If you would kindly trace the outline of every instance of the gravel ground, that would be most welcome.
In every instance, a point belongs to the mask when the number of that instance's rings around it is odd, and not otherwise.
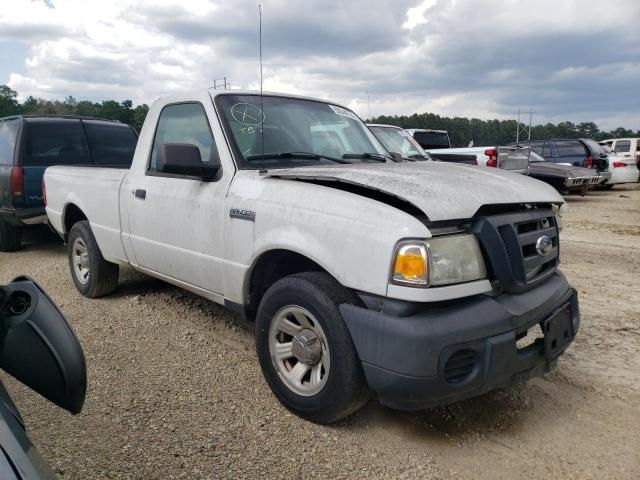
[[[1,373],[1,377],[24,415],[31,438],[62,479],[272,478],[581,478],[638,478],[640,465],[640,310],[637,304],[640,278],[640,189],[637,185],[567,199],[570,207],[562,234],[562,269],[581,295],[582,327],[577,339],[552,373],[520,387],[499,390],[480,397],[417,413],[395,412],[380,406],[375,400],[348,421],[330,427],[313,425],[292,415],[279,405],[262,379],[254,351],[252,326],[202,298],[128,270],[122,270],[118,292],[107,298],[88,301],[75,290],[69,275],[64,246],[44,231],[37,233],[20,253],[0,253],[0,281],[24,272],[42,284],[64,311],[81,340],[88,362],[89,388],[84,411],[74,418]]]

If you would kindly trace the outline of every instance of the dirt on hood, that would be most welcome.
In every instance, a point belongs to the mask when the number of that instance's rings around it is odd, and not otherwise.
[[[460,164],[449,164],[437,162],[417,162],[413,163],[357,164],[279,169],[268,171],[265,176],[278,178],[307,181],[342,182],[372,189],[397,197],[413,205],[426,214],[430,221],[435,221],[471,218],[484,205],[536,203],[563,203],[563,199],[554,188],[542,182],[526,176],[491,168],[485,168]]]

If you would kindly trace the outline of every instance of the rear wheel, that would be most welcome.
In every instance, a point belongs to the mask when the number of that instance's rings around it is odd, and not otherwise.
[[[68,258],[72,278],[77,289],[86,297],[95,298],[106,295],[114,291],[117,286],[119,271],[119,266],[104,259],[90,227],[89,222],[85,220],[76,223],[71,229],[68,240]]]
[[[259,361],[265,378],[274,394],[283,405],[297,415],[311,421],[325,424],[334,422],[351,414],[363,406],[369,398],[369,392],[358,356],[347,328],[339,311],[339,305],[343,303],[353,303],[352,295],[327,274],[319,272],[309,272],[289,276],[280,280],[268,289],[259,305],[256,322],[256,343]]]
[[[22,233],[22,229],[14,226],[1,219],[0,220],[0,251],[7,252],[12,252],[20,249],[21,245]]]

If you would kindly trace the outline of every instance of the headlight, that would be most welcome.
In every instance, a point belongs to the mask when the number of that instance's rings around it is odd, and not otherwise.
[[[562,215],[566,213],[567,212],[569,208],[567,204],[563,202],[560,206],[553,204],[552,208],[558,229],[558,230],[562,230]]]
[[[423,287],[444,285],[460,283],[486,278],[486,271],[482,255],[476,237],[471,234],[457,234],[437,237],[424,241],[408,241],[400,243],[396,250],[392,275],[392,282],[397,284]]]
[[[427,286],[428,280],[428,267],[427,246],[423,243],[405,243],[398,246],[394,263],[394,269],[392,277],[393,282],[400,284],[404,284],[420,286]]]

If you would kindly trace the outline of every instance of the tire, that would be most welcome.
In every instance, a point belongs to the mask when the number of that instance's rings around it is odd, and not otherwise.
[[[366,404],[370,396],[360,361],[347,328],[339,311],[339,304],[355,302],[352,295],[327,274],[319,272],[307,272],[286,277],[273,284],[266,292],[259,305],[256,321],[256,348],[263,374],[273,393],[284,406],[296,415],[316,423],[327,424],[335,422],[350,415]],[[305,325],[312,325],[316,338],[312,346],[321,345],[321,359],[313,364],[314,359],[307,358],[302,362],[293,353],[293,349],[285,348],[282,357],[288,360],[278,360],[275,354],[279,345],[288,345],[289,341],[299,340],[303,334],[309,339],[309,330],[301,331]],[[295,371],[309,370],[301,378],[300,385],[286,378],[286,374]],[[292,324],[298,329],[287,334],[279,326],[285,326],[288,330]],[[297,320],[302,316],[307,316],[305,321]]]
[[[85,220],[75,223],[70,231],[68,239],[68,258],[71,275],[76,287],[81,294],[89,298],[98,298],[113,292],[117,286],[119,271],[119,265],[106,261],[103,257],[91,229],[89,222]]]
[[[602,186],[601,189],[605,190],[609,190],[613,189],[614,185],[615,184],[606,184]]]
[[[22,235],[22,229],[9,224],[5,220],[0,219],[0,251],[5,252],[12,252],[20,249],[21,245]]]

